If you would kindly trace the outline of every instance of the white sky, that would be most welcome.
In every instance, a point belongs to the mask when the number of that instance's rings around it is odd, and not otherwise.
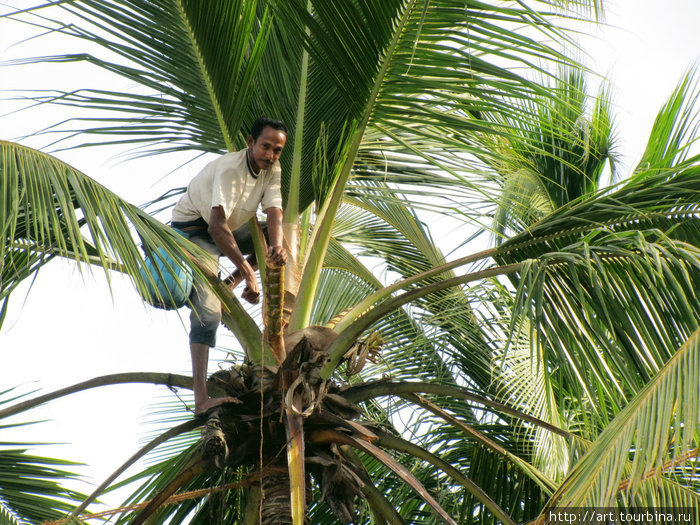
[[[94,277],[79,274],[72,263],[58,263],[41,270],[30,294],[18,290],[11,300],[9,313],[0,333],[0,391],[16,385],[34,386],[46,392],[105,374],[129,371],[151,371],[189,373],[186,328],[176,315],[145,307],[130,285],[116,277],[111,297],[102,274],[95,272]],[[598,29],[595,36],[585,39],[585,48],[592,56],[591,67],[612,82],[623,174],[628,173],[642,152],[655,115],[687,69],[700,58],[700,0],[619,0],[608,3],[607,27]],[[13,433],[3,432],[1,439],[43,440],[68,443],[60,447],[43,448],[39,453],[77,460],[89,465],[79,471],[97,484],[141,446],[144,434],[143,417],[156,396],[169,393],[164,387],[126,385],[98,389],[68,397],[9,421],[52,420]],[[165,181],[155,182],[186,159],[187,155],[118,163],[101,149],[61,153],[57,155],[130,201],[139,203],[163,193],[170,186],[183,186],[204,162],[201,158]],[[56,66],[0,68],[0,90],[55,88],[57,83],[71,85],[63,65]],[[62,119],[60,111],[48,109],[21,114],[5,115],[14,104],[0,101],[0,139],[12,140]],[[46,39],[12,47],[13,43],[26,38],[26,28],[0,20],[0,62],[16,57],[51,54]],[[115,507],[122,502],[118,496],[103,498]],[[28,146],[46,143],[23,140]],[[11,2],[0,1],[0,11]],[[101,80],[91,73],[90,82]],[[77,487],[90,493],[90,487]]]

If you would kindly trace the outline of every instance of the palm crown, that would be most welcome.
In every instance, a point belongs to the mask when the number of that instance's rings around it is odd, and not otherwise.
[[[109,119],[83,122],[100,143],[139,143],[144,152],[166,153],[184,149],[218,153],[242,147],[248,125],[261,113],[277,116],[293,127],[284,154],[285,234],[292,256],[281,280],[278,270],[261,268],[266,291],[265,332],[223,284],[197,264],[201,252],[154,219],[55,158],[13,143],[2,143],[4,231],[1,300],[5,301],[16,285],[56,256],[71,257],[131,275],[139,292],[147,290],[136,233],[147,251],[159,246],[210,284],[223,301],[224,324],[238,337],[246,363],[214,377],[214,384],[244,401],[207,422],[202,444],[188,433],[173,455],[139,477],[151,476],[134,495],[134,501],[153,500],[140,514],[121,517],[123,522],[207,522],[215,511],[221,523],[303,523],[310,495],[312,521],[511,523],[541,518],[547,508],[559,506],[697,505],[697,392],[699,381],[696,295],[699,167],[686,146],[695,133],[692,75],[688,75],[660,113],[639,168],[629,180],[609,189],[598,186],[605,162],[613,159],[610,110],[603,94],[589,113],[582,74],[570,60],[543,42],[567,36],[553,24],[554,17],[513,2],[495,6],[446,0],[221,2],[59,1],[55,20],[67,16],[76,23],[65,26],[46,17],[29,19],[105,48],[112,52],[42,58],[51,61],[87,60],[134,81],[140,88],[127,92],[80,90],[38,100],[113,112]],[[422,217],[427,210],[481,231],[490,215],[497,246],[448,261]],[[171,494],[212,485],[228,487],[220,496],[163,506]],[[204,423],[189,419],[167,431],[142,452]],[[543,11],[565,3],[581,12],[599,10],[598,2],[538,2]],[[544,58],[561,64],[557,80],[535,82],[554,68],[534,66]],[[387,287],[367,261],[379,261],[397,280]],[[188,379],[147,375],[130,379],[188,385]],[[420,416],[400,425],[394,407],[415,409]],[[43,398],[1,411],[4,417],[41,402]],[[124,378],[98,378],[79,389]]]

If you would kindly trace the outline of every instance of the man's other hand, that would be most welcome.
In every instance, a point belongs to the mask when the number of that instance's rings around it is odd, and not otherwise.
[[[246,285],[241,297],[252,304],[256,304],[259,302],[260,294],[257,278],[254,271],[248,262],[244,260],[242,264],[238,268],[239,271],[244,280]]]
[[[259,303],[260,297],[260,291],[251,289],[249,286],[246,286],[243,291],[241,297],[248,302],[252,304],[256,304]]]

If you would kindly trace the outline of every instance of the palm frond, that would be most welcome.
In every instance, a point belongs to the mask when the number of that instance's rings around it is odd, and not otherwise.
[[[568,247],[565,253],[553,254],[552,259],[560,258],[560,262],[544,266],[539,265],[551,257],[543,257],[525,273],[518,304],[514,311],[515,318],[529,317],[533,324],[533,340],[545,345],[544,365],[556,383],[570,395],[584,399],[589,406],[587,415],[578,414],[603,426],[667,361],[681,342],[697,328],[697,312],[700,306],[694,290],[697,283],[700,253],[695,247],[662,238],[657,242],[653,233],[646,235],[639,233],[632,235],[614,234]]]
[[[36,98],[41,102],[52,102],[93,109],[105,109],[114,114],[104,126],[87,119],[91,134],[125,137],[114,141],[140,142],[168,151],[187,149],[221,152],[243,144],[245,136],[240,133],[244,122],[250,125],[249,103],[255,86],[253,82],[270,30],[270,16],[265,9],[258,9],[257,2],[241,2],[230,4],[173,1],[143,2],[124,0],[109,3],[87,0],[80,2],[60,2],[57,6],[67,13],[52,13],[57,18],[68,18],[74,23],[64,24],[44,17],[29,19],[44,29],[53,30],[109,50],[110,60],[83,53],[34,58],[22,62],[87,62],[118,75],[140,87],[126,91],[83,90]],[[113,60],[115,53],[121,60]]]
[[[615,506],[619,483],[626,477],[630,479],[624,491],[628,498],[633,495],[641,500],[644,493],[643,480],[652,469],[658,470],[654,480],[668,476],[666,462],[697,448],[697,427],[700,420],[700,405],[696,394],[700,383],[700,331],[695,331],[665,365],[626,406],[603,431],[585,456],[575,467],[549,502],[548,507],[563,506],[579,507],[584,506]],[[678,502],[682,502],[682,497],[670,496]],[[668,496],[672,491],[665,491]]]
[[[250,352],[259,347],[259,329],[226,287],[204,273],[198,261],[207,257],[206,253],[172,230],[70,166],[44,153],[13,143],[0,141],[0,205],[3,211],[0,269],[0,301],[4,301],[19,282],[34,274],[53,258],[59,256],[102,267],[107,272],[114,270],[129,275],[142,297],[148,298],[154,283],[150,273],[143,271],[145,261],[135,237],[140,239],[144,253],[152,253],[159,249],[163,250],[179,268],[189,268],[195,279],[211,283],[224,306],[225,321],[242,340]]]
[[[366,379],[391,374],[394,378],[429,380],[438,379],[454,385],[454,379],[451,374],[442,354],[442,344],[438,337],[432,337],[424,332],[412,312],[399,310],[372,326],[369,333],[378,335],[381,342],[374,350],[375,354],[365,365],[356,377]],[[325,270],[322,274],[312,320],[316,324],[333,324],[338,317],[351,306],[376,288],[371,284],[343,271]],[[365,345],[365,341],[360,341],[359,346]],[[348,261],[346,254],[342,260]]]
[[[0,503],[0,521],[7,525],[21,525],[19,520],[10,509],[6,508],[5,503]]]
[[[697,71],[694,67],[683,77],[674,91],[657,115],[645,150],[635,171],[650,173],[668,169],[685,161],[688,157],[697,140],[700,123],[700,111],[695,105],[700,89],[697,79]]]
[[[385,200],[382,192],[372,192],[370,188],[386,188],[380,183],[368,183],[365,192],[356,198],[346,197],[347,204],[353,206],[341,208],[335,234],[337,239],[347,245],[356,247],[360,255],[375,257],[386,265],[387,269],[405,277],[415,275],[439,266],[445,262],[444,257],[422,222],[409,206]],[[436,347],[450,346],[457,348],[451,355],[469,356],[470,369],[464,368],[467,379],[486,386],[491,381],[488,369],[488,351],[482,335],[474,321],[469,301],[461,291],[444,291],[415,302],[413,306],[422,322],[430,322],[441,335],[442,340]],[[429,284],[454,275],[450,270],[424,281]],[[453,313],[452,317],[437,315],[448,308]],[[438,341],[439,335],[428,336]],[[419,312],[433,313],[432,317]],[[396,369],[405,369],[397,363]],[[441,358],[447,361],[448,353]],[[400,350],[403,355],[410,355]]]
[[[632,507],[650,505],[661,508],[678,507],[682,509],[697,509],[700,502],[700,492],[696,475],[697,465],[686,463],[681,469],[665,470],[663,476],[651,476],[642,482],[638,489],[640,496],[625,493],[621,494],[622,504]],[[689,476],[678,476],[678,470],[693,473]]]
[[[567,423],[563,418],[559,400],[552,385],[552,379],[545,369],[546,363],[543,353],[543,345],[530,341],[529,336],[533,333],[527,325],[527,319],[523,319],[520,326],[508,332],[508,327],[504,325],[502,333],[511,333],[508,341],[503,340],[494,357],[493,366],[495,381],[502,390],[498,393],[500,398],[509,400],[511,404],[522,407],[537,417],[560,428],[565,428]],[[572,454],[565,439],[540,427],[519,425],[525,435],[531,435],[533,444],[533,464],[554,480],[560,481],[569,470]],[[494,319],[494,322],[508,323],[508,319]],[[536,353],[533,357],[533,348]]]
[[[614,172],[615,158],[610,99],[604,88],[593,101],[593,109],[586,91],[586,79],[583,70],[572,67],[560,67],[552,89],[556,97],[534,97],[519,104],[534,116],[531,122],[510,122],[510,133],[504,136],[486,136],[476,139],[491,143],[490,155],[481,157],[484,163],[491,167],[502,190],[494,219],[494,228],[499,244],[505,235],[520,232],[563,205],[599,190],[604,167],[609,161]],[[498,121],[505,117],[497,113],[488,117]]]
[[[0,441],[0,522],[15,525],[29,521],[36,522],[59,519],[69,513],[84,496],[79,492],[64,487],[64,483],[82,479],[79,475],[65,469],[77,467],[77,463],[32,454],[29,450],[43,444]],[[6,397],[13,392],[11,388],[1,393],[0,406],[25,396]],[[0,431],[4,431],[28,424],[29,423],[11,423],[0,426]]]
[[[573,241],[597,231],[622,232],[655,229],[665,232],[679,240],[692,241],[699,234],[700,226],[695,218],[698,206],[698,195],[700,191],[698,180],[700,157],[695,157],[670,169],[655,173],[643,172],[633,177],[623,185],[619,185],[614,191],[606,190],[563,206],[522,233],[512,238],[499,248],[497,257],[506,260],[522,260],[536,257],[543,253],[557,250]]]

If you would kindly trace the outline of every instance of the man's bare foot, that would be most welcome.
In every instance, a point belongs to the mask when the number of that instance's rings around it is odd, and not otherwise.
[[[233,397],[222,397],[218,398],[207,398],[204,402],[200,403],[195,403],[195,410],[194,412],[195,416],[199,416],[216,407],[227,403],[234,404],[241,404],[241,400],[237,398]]]

